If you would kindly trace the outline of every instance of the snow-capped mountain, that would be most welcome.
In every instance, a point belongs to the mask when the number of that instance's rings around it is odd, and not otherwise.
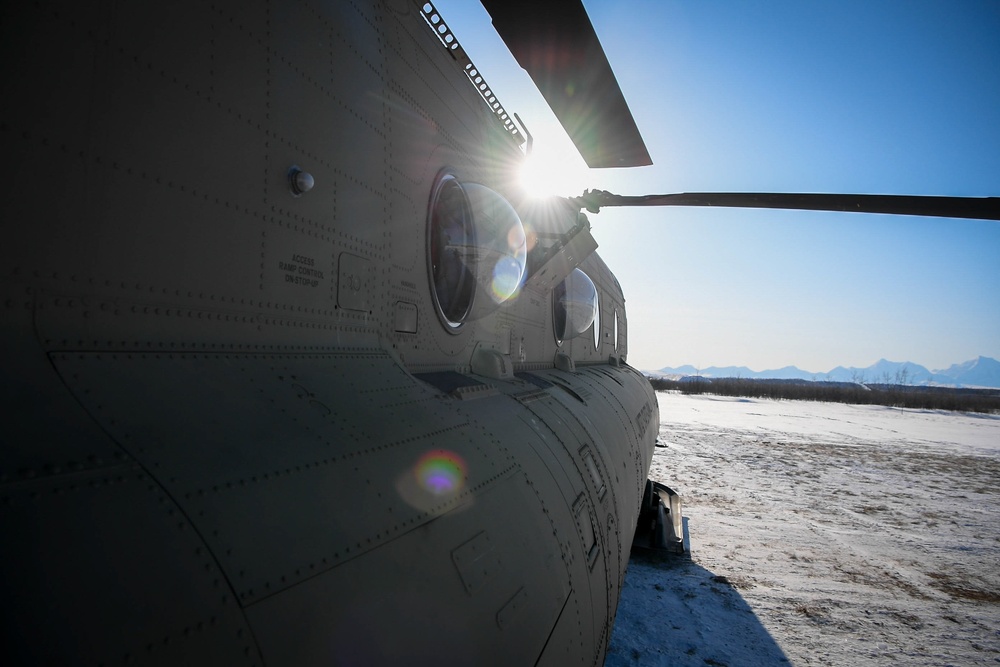
[[[1000,387],[1000,362],[992,358],[980,356],[976,359],[959,364],[954,364],[947,369],[935,371],[937,382],[943,384],[947,383],[968,386]]]
[[[651,376],[668,377],[700,376],[710,378],[795,379],[823,381],[877,383],[920,385],[940,385],[974,387],[991,387],[1000,388],[1000,362],[992,358],[980,356],[976,359],[953,365],[946,369],[933,371],[913,362],[895,362],[883,359],[865,368],[837,366],[824,374],[802,370],[794,366],[761,371],[756,371],[744,366],[713,367],[699,368],[689,365],[674,368],[668,367],[646,373]]]
[[[910,362],[893,362],[885,359],[881,359],[867,368],[838,366],[827,373],[823,378],[833,381],[846,382],[865,382],[889,384],[895,383],[917,385],[935,383],[934,374],[924,366]]]

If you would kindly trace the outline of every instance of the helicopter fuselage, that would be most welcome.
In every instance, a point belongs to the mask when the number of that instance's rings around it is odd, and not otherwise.
[[[158,9],[119,3],[22,3],[5,9],[2,131],[5,145],[2,344],[6,435],[0,451],[6,646],[22,664],[431,664],[600,664],[604,659],[657,432],[659,410],[647,380],[627,364],[627,322],[622,288],[594,250],[585,219],[563,202],[531,203],[516,186],[522,150],[518,131],[484,99],[461,54],[442,41],[420,2],[173,3]],[[508,201],[523,224],[523,238],[511,235],[515,279],[483,285],[482,263],[494,255],[474,204],[477,185]],[[568,332],[576,307],[553,296],[577,269],[593,282],[598,315],[584,332]],[[453,227],[435,226],[435,197],[452,185],[473,203]]]

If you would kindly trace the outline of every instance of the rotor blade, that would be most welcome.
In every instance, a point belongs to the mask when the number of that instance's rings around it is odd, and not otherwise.
[[[582,197],[573,198],[574,203],[595,213],[603,206],[675,206],[761,208],[832,211],[993,220],[1000,220],[1000,197],[949,197],[900,195],[784,193],[686,193],[638,196],[623,196],[604,191],[587,191]]]
[[[492,18],[493,25],[522,68],[526,70],[587,163],[590,168],[645,166],[653,163],[581,0],[481,0]]]

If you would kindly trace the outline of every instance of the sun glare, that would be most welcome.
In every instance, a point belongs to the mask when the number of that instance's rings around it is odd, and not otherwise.
[[[534,197],[563,196],[567,197],[581,195],[586,188],[586,169],[576,167],[571,160],[560,160],[557,156],[535,153],[525,159],[520,172],[520,182],[530,196]]]

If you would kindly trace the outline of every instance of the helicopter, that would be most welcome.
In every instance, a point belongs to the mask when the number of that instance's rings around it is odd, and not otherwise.
[[[660,419],[653,389],[628,360],[628,321],[622,289],[599,255],[586,212],[625,201],[605,192],[534,202],[523,195],[515,175],[533,141],[525,125],[502,105],[432,3],[398,0],[297,4],[259,2],[180,3],[156,12],[130,4],[23,3],[5,8],[3,50],[8,67],[3,74],[5,164],[3,269],[4,443],[0,473],[6,651],[17,664],[603,664],[633,539],[669,550],[681,550],[679,497],[647,479]],[[495,27],[531,75],[591,166],[646,165],[650,158],[582,5],[566,0],[532,12],[522,3],[487,2]],[[555,68],[536,49],[557,42],[578,58]],[[582,77],[592,94],[559,99],[568,76]],[[993,201],[952,202],[983,218],[997,213]],[[857,198],[793,205],[859,207]],[[701,194],[702,205],[719,205],[720,197]]]

